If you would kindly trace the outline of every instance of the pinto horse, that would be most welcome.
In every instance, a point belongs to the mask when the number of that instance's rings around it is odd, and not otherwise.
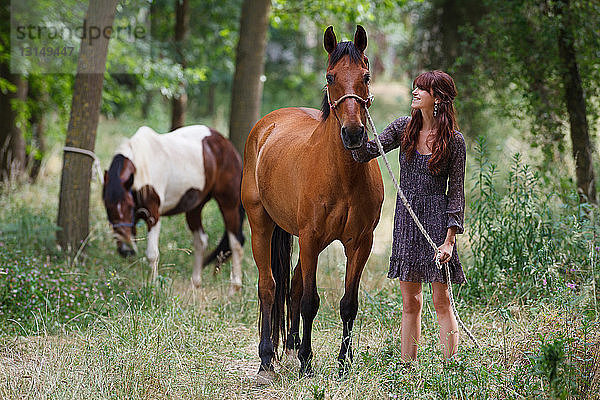
[[[352,157],[351,150],[359,147],[367,140],[365,107],[370,106],[368,61],[364,53],[367,43],[366,31],[358,25],[353,42],[337,42],[332,26],[326,29],[323,45],[329,54],[326,92],[321,111],[308,108],[285,108],[273,111],[256,123],[249,135],[245,148],[242,184],[242,201],[250,224],[253,256],[259,271],[258,292],[260,304],[259,382],[270,382],[274,376],[272,360],[277,353],[280,331],[285,335],[286,321],[290,324],[285,345],[287,355],[296,354],[300,362],[300,374],[312,374],[311,330],[320,302],[316,285],[317,262],[319,253],[335,240],[342,241],[347,259],[344,295],[340,302],[340,313],[343,325],[343,335],[338,359],[342,375],[352,360],[351,332],[358,308],[358,292],[361,275],[371,250],[374,230],[379,220],[383,198],[383,182],[377,161],[358,163]],[[290,287],[291,234],[299,238],[299,261],[294,271]],[[301,343],[299,331],[300,315],[303,321],[303,333]],[[286,299],[288,315],[284,316]]]
[[[119,252],[123,257],[135,254],[134,238],[136,233],[136,223],[140,218],[146,222],[148,229],[148,240],[146,254],[152,269],[153,279],[157,278],[159,253],[158,244],[161,222],[159,217],[185,213],[188,227],[192,231],[195,255],[191,281],[197,287],[201,284],[202,267],[218,258],[221,263],[230,253],[232,257],[231,281],[230,292],[238,291],[242,284],[241,266],[244,238],[242,231],[244,212],[240,199],[241,157],[232,144],[215,130],[201,125],[182,127],[167,134],[158,134],[149,127],[142,127],[129,139],[119,146],[104,179],[103,198],[109,221],[112,226]],[[201,218],[202,208],[212,197],[217,201],[225,223],[226,231],[216,249],[205,257],[208,236],[204,231]]]

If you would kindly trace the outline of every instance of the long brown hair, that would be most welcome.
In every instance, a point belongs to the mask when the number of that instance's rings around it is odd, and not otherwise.
[[[455,110],[453,102],[457,94],[457,90],[452,77],[443,71],[437,70],[425,72],[416,77],[413,83],[413,88],[417,87],[430,93],[439,101],[437,108],[437,115],[434,117],[436,133],[432,145],[432,154],[429,160],[428,165],[430,171],[435,174],[440,173],[447,159],[449,151],[449,143],[453,133],[459,129],[455,116]],[[420,131],[423,125],[423,117],[420,109],[413,109],[411,113],[411,119],[402,137],[402,148],[405,152],[409,161],[415,155]]]

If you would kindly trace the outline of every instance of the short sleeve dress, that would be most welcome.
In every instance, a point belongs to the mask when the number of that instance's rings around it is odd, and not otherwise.
[[[454,132],[449,143],[450,150],[448,159],[441,172],[434,175],[428,168],[429,155],[424,155],[416,152],[411,159],[401,150],[399,157],[400,168],[399,184],[417,216],[437,246],[443,245],[449,227],[456,226],[458,234],[463,233],[464,210],[465,206],[464,183],[466,152],[465,140],[460,132]],[[388,277],[410,282],[441,282],[446,283],[445,272],[437,268],[434,261],[435,252],[416,225],[398,195],[395,208],[393,239]],[[386,153],[400,146],[402,135],[411,117],[401,117],[390,124],[379,136]],[[355,161],[366,162],[380,155],[375,141],[371,140],[367,142],[360,148],[352,151]],[[457,245],[455,245],[449,266],[452,283],[464,283],[465,278],[459,258]]]

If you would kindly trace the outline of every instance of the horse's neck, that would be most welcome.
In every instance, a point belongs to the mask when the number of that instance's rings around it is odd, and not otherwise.
[[[138,190],[133,191],[133,195],[135,204],[135,209],[142,214],[144,219],[148,222],[157,221],[159,217],[160,198],[153,187],[148,185],[142,187]]]

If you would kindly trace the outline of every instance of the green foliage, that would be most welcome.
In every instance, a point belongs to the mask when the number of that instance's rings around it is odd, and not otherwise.
[[[405,1],[393,1],[387,0],[383,1],[361,0],[343,0],[335,2],[320,0],[310,0],[306,1],[290,0],[274,0],[272,7],[271,23],[275,27],[290,27],[297,30],[304,21],[302,17],[306,17],[317,22],[317,24],[325,27],[331,25],[340,24],[347,20],[351,24],[364,24],[374,21],[376,16],[377,11],[390,11]],[[347,32],[343,35],[349,35]]]
[[[589,246],[593,243],[594,233],[598,228],[593,224],[593,220],[576,206],[552,208],[556,200],[555,195],[544,193],[539,177],[528,166],[523,164],[518,153],[513,158],[505,187],[499,187],[496,166],[488,162],[485,138],[479,137],[476,148],[476,163],[477,167],[470,207],[471,211],[467,225],[471,227],[470,240],[473,266],[469,271],[469,281],[466,286],[466,296],[502,304],[513,301],[543,297],[569,289],[574,290],[588,284],[593,277],[590,267]]]
[[[76,271],[55,265],[47,260],[8,251],[4,248],[0,253],[0,263],[5,266],[0,277],[0,331],[17,334],[29,334],[33,332],[55,332],[67,324],[76,320],[78,325],[84,326],[89,322],[97,302],[104,299],[104,293],[100,288],[98,282],[81,282],[82,271]]]
[[[589,125],[593,131],[600,110],[591,100],[599,94],[597,59],[596,49],[600,46],[600,36],[595,28],[600,22],[600,10],[591,2],[572,2],[568,7],[576,23],[566,27],[564,17],[558,15],[556,10],[561,0],[540,3],[535,1],[523,0],[515,2],[485,2],[489,11],[481,20],[474,32],[481,32],[476,36],[468,36],[476,41],[479,49],[502,49],[502,51],[483,51],[478,54],[472,54],[473,62],[481,66],[480,74],[475,74],[473,82],[479,87],[493,88],[487,82],[499,88],[495,102],[506,115],[513,117],[526,116],[532,126],[533,146],[541,146],[548,162],[553,159],[554,150],[564,151],[563,127],[568,120],[564,94],[563,67],[558,51],[559,29],[563,26],[575,35],[576,60],[578,64],[587,100],[587,116],[593,122]],[[523,99],[520,104],[515,104],[514,98]],[[495,77],[490,81],[489,76]]]
[[[18,206],[0,217],[0,332],[15,334],[28,334],[55,333],[71,326],[84,327],[95,321],[100,317],[131,307],[142,309],[161,307],[167,293],[169,281],[164,279],[164,283],[160,287],[148,286],[131,287],[130,281],[113,266],[108,265],[99,270],[89,271],[90,259],[84,257],[87,267],[74,260],[64,257],[55,246],[55,232],[57,228],[47,215],[37,213],[27,206]]]
[[[325,388],[323,387],[319,387],[319,385],[315,384],[312,388],[312,398],[315,400],[325,400]]]
[[[558,48],[560,27],[564,27],[574,33],[576,57],[587,103],[587,116],[591,132],[596,129],[600,108],[596,99],[600,93],[600,71],[597,66],[597,50],[600,46],[600,34],[596,28],[600,23],[600,9],[596,2],[555,0],[542,2],[531,0],[505,1],[465,1],[459,6],[451,0],[432,0],[410,2],[408,10],[415,20],[411,41],[406,49],[406,56],[414,73],[423,69],[445,69],[455,78],[459,90],[458,109],[467,133],[489,134],[489,123],[498,117],[507,119],[514,125],[527,128],[531,135],[528,139],[533,147],[540,147],[545,155],[545,167],[549,167],[557,152],[562,153],[566,147],[564,141],[565,127],[569,120],[565,101],[563,67]],[[560,5],[565,5],[572,16],[571,23],[557,12]]]
[[[6,330],[23,333],[44,328],[55,329],[64,323],[74,318],[86,319],[82,316],[99,293],[97,285],[81,285],[79,271],[72,271],[61,265],[53,265],[57,254],[54,240],[56,227],[47,217],[34,214],[27,207],[19,207],[14,210],[13,218],[0,224],[0,264],[2,268],[0,275],[0,331]]]
[[[54,243],[56,229],[58,229],[47,216],[35,214],[27,207],[21,205],[11,209],[13,217],[8,220],[0,222],[0,238],[5,249],[19,249],[31,254],[38,253],[42,253],[50,255],[56,255],[57,253]]]
[[[553,398],[560,399],[566,399],[569,393],[564,382],[565,376],[565,358],[564,343],[561,339],[556,339],[552,342],[548,343],[542,343],[539,354],[533,357],[534,362],[533,367],[536,374],[546,379],[550,386]]]
[[[532,374],[543,379],[544,386],[548,389],[548,396],[553,399],[582,398],[588,398],[592,393],[595,378],[594,373],[599,358],[597,338],[598,319],[589,314],[576,316],[573,312],[573,306],[568,304],[559,307],[567,314],[567,330],[558,330],[545,334],[540,334],[533,346],[535,350],[526,352],[526,354],[531,363],[530,370]],[[543,395],[544,387],[538,395]]]

